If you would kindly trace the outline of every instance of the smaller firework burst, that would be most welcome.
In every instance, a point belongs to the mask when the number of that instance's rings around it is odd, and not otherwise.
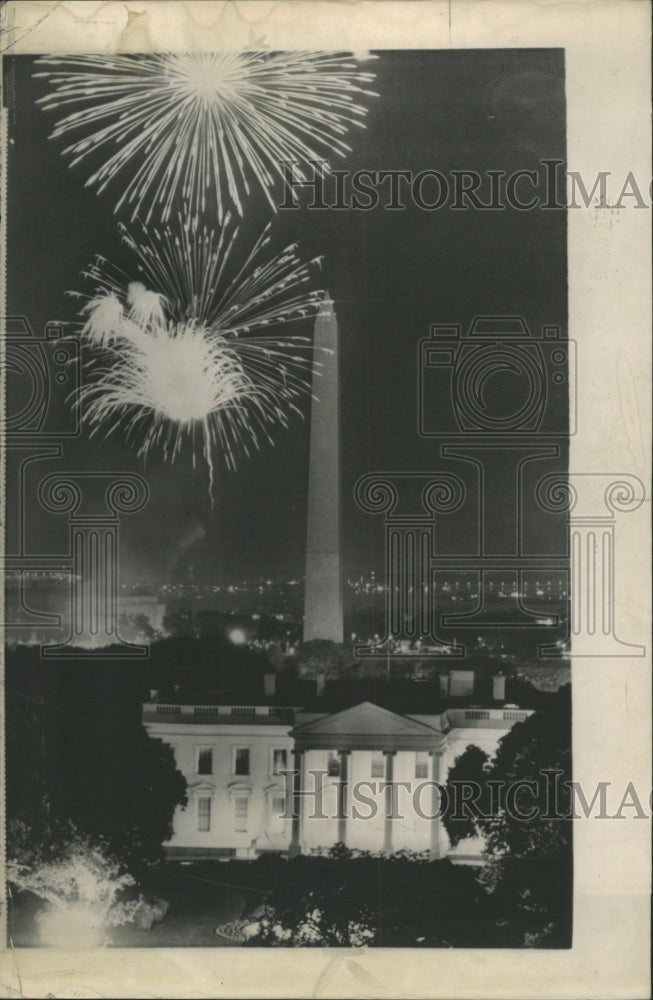
[[[319,309],[325,293],[306,288],[318,259],[302,264],[293,245],[268,258],[269,226],[238,268],[230,267],[239,229],[225,226],[219,234],[197,225],[184,226],[180,220],[177,229],[144,230],[139,242],[123,227],[123,238],[139,260],[141,280],[133,280],[100,256],[85,274],[95,285],[92,295],[73,294],[84,300],[79,313],[84,320],[83,334],[93,349],[87,368],[90,377],[76,398],[92,435],[122,430],[143,456],[159,448],[166,459],[174,460],[185,440],[191,440],[193,460],[201,453],[209,467],[211,492],[214,480],[214,455],[221,454],[229,467],[235,467],[239,451],[247,454],[263,440],[272,441],[270,430],[273,424],[288,425],[290,413],[301,414],[298,399],[310,392],[313,371],[318,367],[309,337],[260,331],[314,315]]]

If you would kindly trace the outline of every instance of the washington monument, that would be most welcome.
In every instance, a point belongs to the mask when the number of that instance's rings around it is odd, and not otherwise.
[[[339,643],[343,641],[343,608],[341,550],[339,379],[338,374],[338,327],[332,301],[326,294],[314,327],[314,352],[321,367],[320,374],[313,375],[310,439],[304,625],[303,640],[328,639]]]

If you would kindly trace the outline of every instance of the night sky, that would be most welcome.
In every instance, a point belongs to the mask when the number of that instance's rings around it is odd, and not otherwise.
[[[438,469],[437,444],[418,438],[416,420],[417,343],[435,322],[468,324],[476,314],[523,314],[535,332],[544,323],[559,323],[566,333],[566,219],[564,211],[422,211],[411,205],[405,210],[278,212],[274,248],[296,241],[302,256],[326,255],[316,286],[328,288],[335,302],[340,332],[344,554],[347,575],[383,569],[382,522],[358,511],[353,501],[354,482],[364,473],[376,470]],[[368,99],[367,129],[351,131],[352,155],[331,164],[338,169],[499,170],[535,169],[541,159],[565,159],[564,60],[560,50],[383,52],[372,65],[380,98]],[[172,466],[153,456],[146,465],[118,437],[90,442],[85,438],[66,446],[63,467],[145,471],[153,494],[146,510],[122,522],[122,580],[159,584],[185,577],[191,562],[198,582],[262,576],[289,577],[303,574],[307,480],[308,421],[274,431],[276,446],[242,460],[235,474],[220,463],[217,510],[211,510],[204,466],[193,469],[188,451]],[[97,252],[133,271],[128,251],[121,245],[113,209],[121,181],[102,195],[84,185],[88,168],[69,168],[61,140],[48,140],[55,118],[35,105],[48,83],[32,77],[33,61],[29,56],[5,59],[5,101],[9,108],[8,315],[24,314],[36,332],[50,319],[75,319],[75,304],[64,291],[85,288],[79,274]],[[28,500],[27,521],[32,551],[62,551],[66,518],[39,520]],[[245,241],[258,235],[270,215],[264,199],[252,197],[242,230]],[[464,515],[449,528],[446,544],[459,549],[467,531]],[[556,527],[541,529],[543,547],[557,544]],[[39,462],[40,475],[55,469],[54,463]]]

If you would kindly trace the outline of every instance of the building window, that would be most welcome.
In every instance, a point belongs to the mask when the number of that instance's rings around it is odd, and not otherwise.
[[[236,833],[247,833],[248,807],[248,798],[239,796],[235,798],[234,802],[235,808],[235,824],[234,828]]]
[[[249,748],[235,748],[234,755],[234,761],[233,774],[242,776],[250,774],[250,755]]]
[[[208,832],[211,828],[211,798],[207,796],[197,798],[197,830],[200,832]]]
[[[383,778],[385,775],[385,764],[384,755],[381,753],[372,753],[371,770],[371,778]]]
[[[428,754],[425,752],[416,752],[415,775],[416,778],[424,779],[428,778]]]
[[[196,770],[199,775],[209,775],[213,774],[213,749],[209,747],[199,747],[197,750],[197,755]]]
[[[287,750],[284,748],[277,748],[272,750],[272,759],[271,774],[276,775],[287,769]]]
[[[340,776],[340,764],[339,755],[334,751],[329,751],[327,765],[327,772],[329,777],[336,777]]]

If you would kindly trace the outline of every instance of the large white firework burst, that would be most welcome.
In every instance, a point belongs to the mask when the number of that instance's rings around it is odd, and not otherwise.
[[[368,89],[375,75],[360,70],[359,62],[370,55],[332,52],[239,52],[188,54],[47,56],[37,61],[47,69],[34,75],[47,77],[53,88],[39,103],[62,114],[51,137],[76,137],[64,150],[74,165],[86,160],[94,165],[87,182],[102,191],[119,176],[124,184],[115,211],[128,206],[135,217],[148,221],[153,216],[166,221],[172,216],[175,201],[187,201],[193,214],[206,210],[211,190],[219,222],[232,202],[240,212],[253,183],[263,190],[272,208],[276,209],[274,186],[283,173],[282,161],[292,161],[294,176],[303,180],[302,164],[348,154],[350,148],[345,139],[351,125],[364,127],[365,106],[360,99],[376,95]]]
[[[211,493],[214,479],[214,456],[221,453],[227,465],[234,468],[240,451],[248,453],[264,439],[272,442],[270,430],[275,423],[287,426],[291,412],[302,414],[298,399],[310,392],[313,372],[318,366],[309,337],[266,331],[318,313],[325,293],[307,288],[313,265],[320,264],[321,257],[302,264],[294,245],[269,257],[270,225],[241,264],[232,267],[233,249],[238,243],[238,228],[229,217],[219,234],[196,222],[144,231],[138,239],[121,225],[124,240],[139,260],[139,280],[135,280],[100,256],[84,274],[94,285],[92,294],[70,293],[82,300],[83,336],[92,349],[88,366],[89,379],[78,393],[77,404],[92,435],[121,428],[143,456],[160,447],[167,459],[174,460],[185,440],[191,440],[193,458],[202,453],[209,467]]]

